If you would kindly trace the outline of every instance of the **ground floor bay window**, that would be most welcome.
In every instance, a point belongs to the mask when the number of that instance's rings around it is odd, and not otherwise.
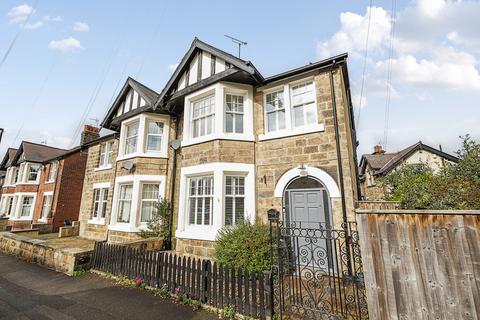
[[[255,217],[255,191],[254,164],[228,163],[211,163],[195,166],[182,168],[181,172],[178,225],[175,237],[180,238],[215,241],[218,230],[225,226],[232,226],[247,219],[254,223]]]
[[[158,201],[165,196],[165,176],[149,175],[133,175],[117,177],[115,184],[113,197],[112,214],[110,219],[109,230],[129,232],[137,232],[147,227],[147,224],[151,219]]]
[[[32,220],[35,205],[36,197],[36,193],[21,192],[23,193],[16,193],[13,199],[12,204],[15,208],[10,209],[12,213],[10,215],[10,220]]]

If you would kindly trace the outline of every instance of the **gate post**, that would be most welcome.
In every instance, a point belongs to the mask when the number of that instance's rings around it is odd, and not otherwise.
[[[279,252],[277,252],[275,256],[275,250],[277,246],[278,248],[278,243],[273,243],[280,240],[279,220],[280,212],[274,208],[270,208],[267,212],[270,228],[270,263],[271,267],[270,280],[270,306],[271,318],[275,313],[275,280],[277,281],[278,299],[278,314],[282,320],[282,290],[280,269]]]

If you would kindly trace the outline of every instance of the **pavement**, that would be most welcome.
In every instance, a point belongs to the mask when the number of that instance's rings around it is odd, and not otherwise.
[[[32,264],[17,259],[0,253],[0,319],[19,320],[37,320],[52,319],[56,320],[83,319],[110,319],[160,319],[164,320],[173,319],[177,320],[190,319],[218,319],[217,315],[203,310],[194,311],[191,307],[176,304],[169,300],[154,296],[150,291],[140,289],[117,286],[114,280],[104,278],[91,273],[76,277],[72,277]]]

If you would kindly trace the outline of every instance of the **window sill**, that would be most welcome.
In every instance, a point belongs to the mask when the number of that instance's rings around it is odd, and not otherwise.
[[[91,219],[87,221],[88,224],[101,225],[105,225],[105,218],[100,218],[98,219]]]
[[[182,140],[181,145],[183,147],[202,143],[217,140],[223,140],[246,141],[255,141],[254,135],[246,134],[221,133],[223,134],[214,134],[207,136],[197,138],[188,140]]]
[[[124,155],[117,157],[116,162],[135,158],[166,158],[168,157],[167,152],[151,153],[147,153],[135,152],[137,153],[127,154],[129,155]]]
[[[112,165],[110,165],[108,166],[98,167],[94,169],[95,172],[107,170],[112,169]]]
[[[130,223],[116,223],[116,224],[108,226],[108,230],[126,232],[135,233],[139,232],[139,229],[131,226]]]
[[[31,182],[25,182],[17,183],[16,186],[27,185],[39,185],[39,182],[38,181],[35,181]]]
[[[48,218],[40,218],[39,217],[38,222],[43,223],[47,223],[48,222]]]
[[[186,225],[185,230],[176,230],[175,235],[176,238],[188,239],[193,240],[197,240],[214,241],[216,240],[217,232],[219,231],[212,226],[199,227],[197,226],[195,227],[187,226]]]
[[[264,134],[260,134],[259,137],[259,141],[262,141],[275,139],[294,136],[300,135],[317,132],[322,132],[326,129],[324,129],[324,123],[296,128],[289,130],[285,130],[271,132]]]
[[[51,184],[55,183],[55,180],[51,181],[46,181],[45,184]]]
[[[21,217],[17,218],[13,217],[10,217],[9,220],[14,221],[31,221],[32,219],[33,218],[29,216],[27,217]]]

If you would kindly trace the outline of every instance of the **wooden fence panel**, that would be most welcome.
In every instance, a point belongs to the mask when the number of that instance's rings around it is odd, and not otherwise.
[[[480,211],[374,210],[359,210],[357,216],[360,245],[362,252],[363,267],[365,278],[369,316],[373,319],[431,319],[478,319],[480,314]]]

